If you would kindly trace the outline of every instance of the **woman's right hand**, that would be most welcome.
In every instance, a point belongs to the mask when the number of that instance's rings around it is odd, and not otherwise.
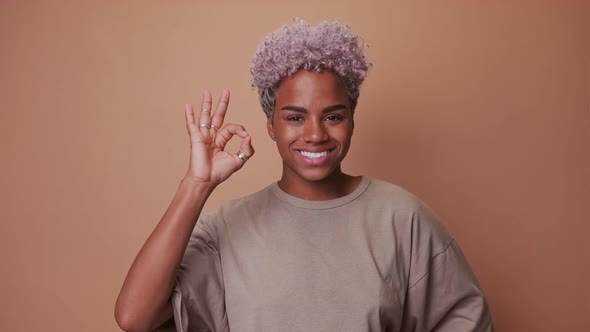
[[[215,112],[211,115],[212,97],[207,90],[203,95],[200,113],[196,122],[192,105],[186,105],[185,113],[191,148],[189,169],[170,205],[136,257],[128,273],[116,303],[115,316],[118,324],[124,331],[151,331],[171,317],[173,312],[170,298],[175,282],[175,278],[196,223],[209,194],[215,187],[244,165],[246,156],[253,156],[254,150],[251,145],[251,138],[242,126],[229,124],[222,127],[229,100],[229,91],[224,90],[221,96]],[[235,152],[229,153],[223,150],[232,136],[237,136],[241,141],[240,148],[243,160]]]
[[[203,93],[200,113],[197,122],[192,105],[187,104],[185,108],[186,125],[190,138],[190,159],[189,168],[185,177],[186,180],[198,182],[214,188],[243,166],[248,158],[254,154],[254,150],[251,144],[251,137],[241,125],[231,124],[223,125],[230,97],[230,90],[224,89],[220,97],[216,110],[212,114],[212,96],[208,90]],[[241,138],[240,151],[234,152],[228,152],[224,150],[228,142],[234,136]]]

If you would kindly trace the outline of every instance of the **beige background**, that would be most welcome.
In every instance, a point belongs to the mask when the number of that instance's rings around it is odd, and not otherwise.
[[[200,91],[209,86],[217,96],[223,86],[233,90],[229,121],[244,124],[254,137],[257,156],[216,191],[206,207],[210,210],[222,201],[252,192],[279,178],[280,160],[265,132],[264,116],[251,89],[248,64],[257,45],[267,33],[299,16],[314,24],[332,17],[351,24],[370,46],[367,53],[374,66],[361,92],[353,144],[344,170],[385,179],[413,191],[438,212],[462,246],[488,296],[498,331],[589,331],[590,120],[589,115],[589,5],[587,1],[418,1],[294,1],[279,5],[273,1],[246,2],[196,1],[4,1],[0,2],[0,205],[0,316],[0,331],[118,331],[112,312],[121,283],[137,251],[166,208],[187,166],[188,142],[184,127],[183,103],[199,103]]]

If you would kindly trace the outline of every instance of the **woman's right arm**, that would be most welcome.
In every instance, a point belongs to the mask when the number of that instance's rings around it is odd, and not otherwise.
[[[245,161],[236,154],[223,151],[227,143],[235,134],[242,139],[240,150],[248,156],[252,156],[254,152],[251,143],[251,138],[242,126],[229,124],[222,127],[229,100],[229,91],[224,90],[221,96],[215,112],[211,117],[212,98],[208,91],[203,94],[202,106],[198,122],[195,122],[195,116],[191,105],[187,105],[185,111],[187,130],[190,136],[191,148],[189,168],[166,212],[137,255],[126,277],[115,306],[115,318],[122,330],[129,331],[152,331],[173,316],[170,298],[176,275],[195,224],[208,197],[217,186],[244,165]]]

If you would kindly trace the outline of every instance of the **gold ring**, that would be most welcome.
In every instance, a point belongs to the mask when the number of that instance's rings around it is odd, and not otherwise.
[[[247,160],[251,157],[249,156],[248,156],[240,150],[237,155],[239,159],[243,160],[244,162],[249,161]]]

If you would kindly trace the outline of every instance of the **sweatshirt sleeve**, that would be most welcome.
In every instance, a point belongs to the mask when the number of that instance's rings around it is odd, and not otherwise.
[[[216,236],[208,226],[206,220],[201,218],[195,226],[176,276],[175,283],[171,296],[175,324],[177,332],[210,331],[229,331],[225,307],[225,299],[222,271]]]
[[[401,331],[408,332],[424,332],[428,331],[451,332],[493,332],[494,328],[487,302],[477,280],[459,246],[433,212],[423,205],[412,217],[412,236],[409,278],[402,327]]]

